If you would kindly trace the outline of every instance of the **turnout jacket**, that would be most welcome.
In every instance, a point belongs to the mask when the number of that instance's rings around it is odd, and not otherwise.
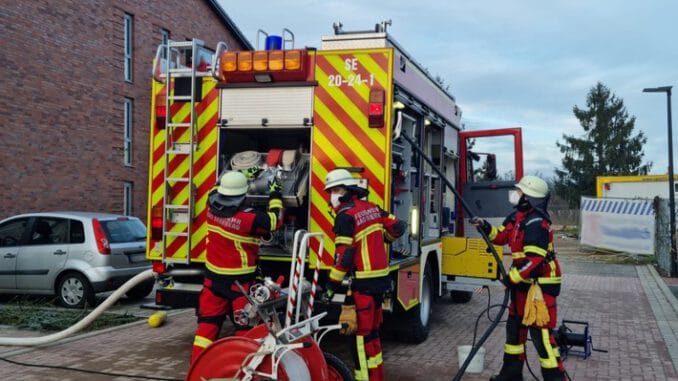
[[[331,270],[329,280],[332,287],[337,287],[349,271],[354,271],[353,290],[376,294],[380,294],[390,288],[390,283],[388,279],[389,269],[389,255],[385,246],[386,242],[391,242],[401,236],[405,231],[407,226],[405,222],[399,220],[393,215],[385,211],[373,203],[359,199],[357,195],[352,195],[349,199],[341,204],[337,209],[333,230],[335,237],[335,263]]]
[[[512,260],[512,267],[508,274],[510,283],[517,285],[519,290],[527,290],[533,281],[539,282],[543,292],[552,296],[556,296],[560,293],[561,273],[559,264],[555,257],[553,242],[553,234],[549,218],[542,212],[533,208],[524,212],[515,211],[506,218],[500,227],[491,226],[490,230],[486,232],[493,243],[501,245],[508,244],[511,250]]]
[[[277,229],[282,225],[282,199],[278,193],[273,193],[270,198],[267,212],[250,208],[235,207],[223,210],[210,206],[207,215],[208,228],[206,266],[210,273],[219,276],[228,276],[245,279],[252,278],[257,268],[258,257],[259,237]]]

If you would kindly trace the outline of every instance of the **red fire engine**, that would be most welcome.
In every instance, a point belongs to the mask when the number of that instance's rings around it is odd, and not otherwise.
[[[300,229],[325,234],[321,268],[327,270],[333,262],[333,219],[322,184],[327,172],[338,167],[352,171],[370,191],[368,199],[409,223],[409,233],[390,245],[390,272],[394,287],[386,324],[404,341],[421,342],[427,338],[432,300],[449,290],[455,302],[469,301],[472,289],[497,277],[496,263],[480,239],[463,234],[474,231],[465,221],[452,191],[446,190],[441,174],[455,185],[479,217],[500,219],[510,211],[507,192],[523,172],[520,128],[464,132],[457,100],[387,33],[388,22],[382,22],[369,31],[349,32],[336,23],[333,35],[322,38],[320,49],[294,47],[294,35],[286,28],[280,36],[269,36],[260,30],[256,40],[265,40],[268,50],[232,51],[222,42],[211,51],[199,40],[170,42],[159,47],[154,65],[153,100],[151,123],[148,209],[148,255],[158,275],[156,304],[176,307],[193,305],[201,288],[207,234],[206,215],[207,196],[223,171],[259,168],[245,201],[253,206],[266,203],[265,185],[275,175],[283,180],[283,199],[286,215],[283,228],[260,241],[260,265],[265,275],[288,274],[294,234]],[[319,239],[310,239],[309,267],[318,260]],[[437,172],[401,135],[407,135],[441,171]]]

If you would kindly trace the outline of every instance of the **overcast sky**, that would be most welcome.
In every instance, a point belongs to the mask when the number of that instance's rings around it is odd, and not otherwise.
[[[320,47],[320,36],[333,34],[332,24],[340,20],[345,30],[367,30],[386,18],[393,21],[388,31],[412,56],[433,74],[442,77],[463,111],[463,122],[468,130],[519,126],[523,128],[525,172],[552,176],[555,167],[561,167],[561,155],[555,143],[563,134],[582,135],[583,131],[571,110],[574,105],[584,108],[587,93],[599,80],[624,101],[629,114],[636,117],[636,131],[643,131],[648,137],[644,161],[653,161],[652,174],[667,173],[668,159],[666,94],[642,94],[642,88],[673,85],[672,104],[676,106],[675,95],[678,90],[678,0],[621,1],[603,0],[434,1],[430,0],[407,1],[309,0],[286,1],[260,0],[219,0],[222,6],[251,43],[256,47],[256,31],[261,28],[271,34],[278,34],[286,27],[295,34],[297,47],[309,46]],[[678,129],[678,107],[673,107],[674,130]],[[674,156],[678,156],[678,147],[674,147]]]

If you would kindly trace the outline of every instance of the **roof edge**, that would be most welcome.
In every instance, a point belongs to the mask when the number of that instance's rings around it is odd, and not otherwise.
[[[235,38],[240,42],[243,47],[249,50],[254,50],[253,46],[247,39],[241,31],[236,25],[230,18],[222,7],[218,4],[217,0],[204,0],[214,12],[220,17],[227,27],[231,29],[233,33]]]

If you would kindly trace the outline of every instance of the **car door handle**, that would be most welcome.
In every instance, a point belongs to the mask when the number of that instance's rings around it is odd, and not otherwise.
[[[17,256],[14,254],[10,253],[6,253],[4,256],[4,258],[14,258]]]
[[[60,250],[55,251],[53,254],[58,255],[62,255],[66,254],[66,251]]]

